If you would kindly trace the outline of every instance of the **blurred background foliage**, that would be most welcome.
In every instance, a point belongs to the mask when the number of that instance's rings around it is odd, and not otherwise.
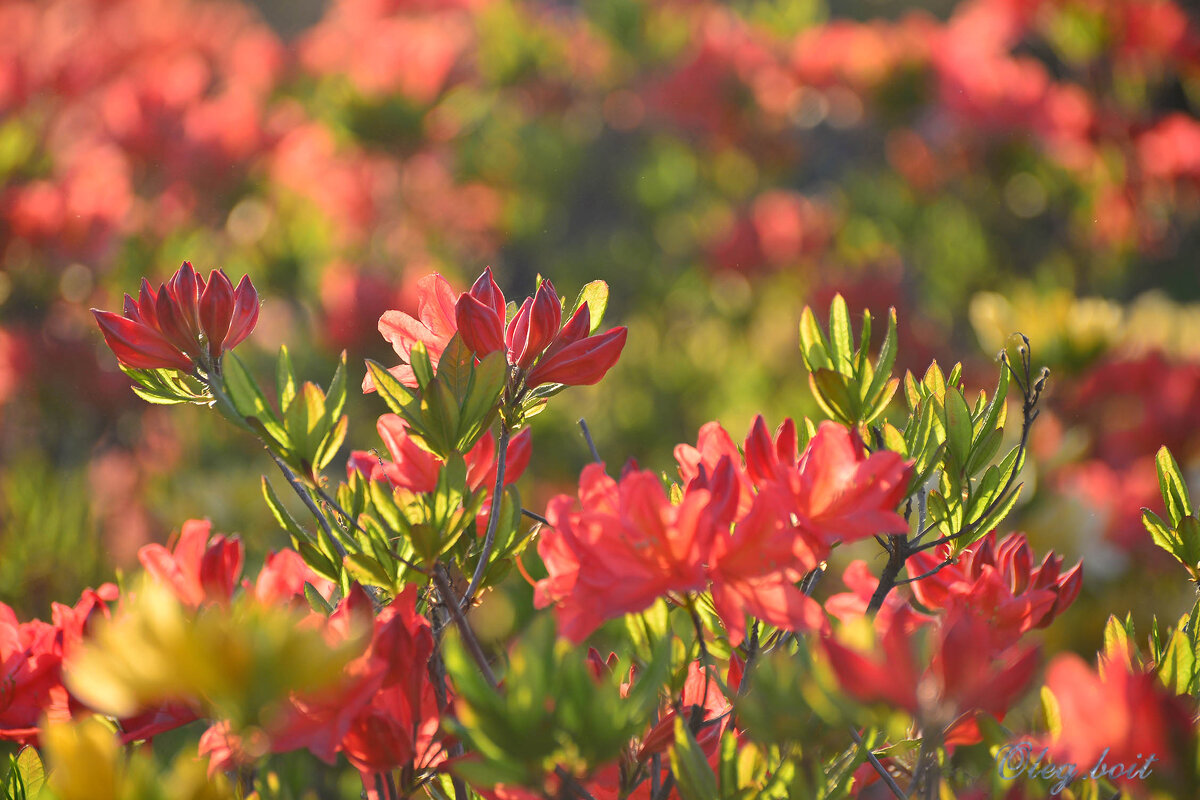
[[[1200,399],[1200,18],[1187,4],[1160,0],[988,0],[905,2],[802,0],[348,0],[240,3],[221,0],[0,0],[0,377],[0,599],[31,616],[134,561],[140,544],[166,538],[188,517],[210,517],[219,531],[240,532],[253,553],[284,545],[258,493],[265,454],[203,409],[148,407],[134,397],[93,325],[89,307],[116,308],[144,274],[161,280],[184,261],[254,279],[267,303],[243,355],[269,385],[269,359],[285,341],[304,377],[328,376],[341,349],[360,367],[365,357],[392,363],[375,323],[386,308],[413,310],[416,279],[437,270],[462,289],[488,264],[510,295],[530,294],[540,273],[569,295],[595,277],[613,289],[608,323],[629,325],[629,347],[602,386],[568,391],[534,426],[534,459],[523,492],[531,508],[572,487],[588,453],[575,421],[586,416],[604,459],[673,471],[672,449],[714,418],[739,437],[760,411],[770,422],[816,412],[797,353],[797,321],[805,303],[823,310],[836,290],[856,309],[899,309],[902,369],[963,361],[969,387],[991,389],[999,347],[1019,329],[1054,373],[1018,518],[1038,553],[1051,549],[1088,562],[1082,608],[1050,634],[1083,651],[1094,651],[1107,610],[1182,612],[1175,581],[1150,580],[1168,563],[1139,525],[1139,508],[1159,505],[1152,455],[1164,443],[1197,477]],[[354,397],[348,447],[376,447],[377,398]]]

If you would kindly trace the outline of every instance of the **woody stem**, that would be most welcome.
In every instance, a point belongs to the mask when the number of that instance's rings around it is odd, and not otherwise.
[[[497,466],[496,479],[492,495],[487,529],[482,550],[474,573],[463,598],[461,608],[469,608],[472,600],[487,568],[493,550],[504,484],[509,434],[509,427],[502,420],[497,450]]]

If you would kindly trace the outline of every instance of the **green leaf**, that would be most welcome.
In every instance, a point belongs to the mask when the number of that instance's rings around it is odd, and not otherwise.
[[[1041,704],[1048,732],[1052,738],[1057,739],[1062,736],[1062,722],[1060,709],[1056,698],[1047,686],[1042,686],[1040,692]]]
[[[498,351],[487,356],[479,364],[475,365],[475,377],[468,394],[462,405],[459,419],[457,440],[454,444],[454,449],[461,453],[468,452],[490,426],[499,407],[500,398],[508,379],[508,366],[504,354]]]
[[[833,419],[852,426],[858,422],[861,410],[857,396],[848,389],[846,377],[835,371],[823,368],[809,374],[810,384],[815,398],[824,411]]]
[[[295,542],[297,550],[305,561],[318,575],[336,583],[340,582],[340,572],[331,560],[310,543],[306,541]]]
[[[437,377],[448,387],[459,404],[464,400],[470,388],[474,367],[474,355],[457,332],[455,333],[443,352],[438,364]]]
[[[303,588],[305,598],[312,610],[325,616],[328,616],[333,613],[334,609],[325,599],[311,583],[306,581]]]
[[[41,794],[46,782],[47,773],[43,762],[35,748],[28,746],[21,748],[15,757],[11,757],[11,770],[15,770],[22,788],[23,797],[29,800],[34,800]],[[14,776],[10,774],[4,783],[10,783]]]
[[[965,467],[971,449],[973,429],[970,409],[962,393],[956,389],[948,389],[945,394],[945,419],[948,450],[954,462],[960,469]]]
[[[414,404],[417,396],[413,390],[400,383],[386,368],[374,361],[368,360],[367,367],[378,393],[383,399],[391,411],[404,417],[410,421],[411,411],[410,406]]]
[[[279,499],[269,480],[264,475],[261,480],[263,495],[269,508],[280,527],[299,540],[312,540],[313,536],[296,521]]]
[[[281,345],[276,367],[277,395],[281,412],[285,414],[296,394],[296,379],[292,362],[286,345]]]
[[[590,328],[589,333],[595,332],[601,324],[605,315],[609,296],[609,289],[607,283],[601,280],[596,280],[585,285],[580,292],[573,307],[572,315],[583,303],[587,303],[589,310]]]
[[[390,591],[394,589],[394,583],[381,564],[374,559],[362,553],[354,553],[346,556],[343,561],[345,567],[348,573],[361,584],[375,586],[386,589]]]
[[[1024,485],[1018,482],[1009,492],[992,510],[978,522],[969,537],[962,537],[955,541],[953,549],[955,553],[983,538],[990,531],[994,528],[1007,516],[1018,500]]]
[[[324,469],[337,453],[345,440],[348,428],[348,417],[343,415],[338,422],[329,430],[320,444],[316,452],[314,466],[318,471]]]
[[[290,449],[290,442],[288,436],[275,413],[258,386],[235,353],[229,352],[228,357],[224,362],[224,381],[225,389],[238,413],[247,419],[256,420],[267,435],[278,445],[279,449],[285,451]]]
[[[802,359],[806,368],[810,373],[820,369],[829,369],[833,367],[829,352],[829,344],[810,307],[805,307],[802,313],[800,324],[800,338]]]
[[[859,345],[854,355],[854,373],[860,380],[869,382],[872,376],[873,368],[869,361],[869,350],[872,328],[872,317],[869,310],[864,310],[862,324],[859,337]]]
[[[682,714],[675,717],[675,734],[674,745],[670,754],[670,762],[682,800],[719,800],[718,788],[716,778],[696,740],[685,723]]]
[[[1178,695],[1189,695],[1196,690],[1197,666],[1195,649],[1185,630],[1189,621],[1189,615],[1183,615],[1169,640],[1162,660],[1158,665],[1158,676],[1165,686]]]
[[[897,319],[896,312],[894,308],[889,310],[887,329],[874,369],[874,373],[863,395],[864,402],[873,405],[878,402],[878,398],[891,378],[891,374],[897,355]]]
[[[410,362],[419,387],[424,390],[434,377],[434,373],[431,361],[426,345],[418,340],[410,350]]]
[[[1180,468],[1169,450],[1164,446],[1158,452],[1156,456],[1156,463],[1161,491],[1172,526],[1178,526],[1183,518],[1193,513],[1187,488],[1181,474]]]
[[[847,376],[853,375],[853,338],[847,305],[843,297],[839,294],[835,294],[830,307],[830,340],[832,353],[837,371]]]
[[[347,380],[346,353],[343,349],[340,356],[339,362],[326,393],[326,402],[328,419],[331,423],[341,415],[345,404],[347,392]]]

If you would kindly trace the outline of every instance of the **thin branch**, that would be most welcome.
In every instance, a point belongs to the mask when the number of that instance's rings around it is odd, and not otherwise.
[[[596,798],[590,793],[566,770],[560,765],[555,765],[555,773],[569,790],[574,793],[583,800],[596,800]]]
[[[951,558],[944,561],[934,568],[918,576],[895,581],[896,586],[917,582],[932,576],[948,566],[952,564],[956,563],[956,559]]]
[[[497,449],[497,473],[491,503],[487,529],[482,550],[474,573],[462,600],[462,608],[468,608],[486,571],[494,546],[505,477],[509,431],[508,426],[502,422]]]
[[[268,453],[275,462],[296,493],[306,505],[317,520],[326,536],[342,560],[347,556],[346,550],[334,535],[328,520],[312,499],[307,490],[302,486],[297,477],[287,465],[275,453],[268,449]]]
[[[350,525],[366,536],[371,535],[337,503],[322,487],[318,486],[317,491],[320,497]],[[394,550],[389,547],[388,551],[391,556],[406,567],[422,574],[428,574],[426,569],[412,562],[400,555]]]
[[[463,639],[464,643],[474,659],[482,674],[492,688],[496,688],[498,683],[479,642],[465,617],[459,600],[454,593],[444,569],[440,564],[432,570],[431,574],[442,600],[443,605],[448,609]]]
[[[906,794],[899,786],[891,775],[875,755],[871,749],[866,747],[859,733],[852,726],[849,730],[853,739],[865,753],[868,760],[895,797],[899,800],[906,800]]]
[[[552,527],[546,518],[536,513],[522,507],[521,513],[526,517],[542,524],[548,527]]]
[[[595,462],[599,463],[602,461],[592,437],[585,419],[579,418],[578,422],[586,441],[593,459]]]

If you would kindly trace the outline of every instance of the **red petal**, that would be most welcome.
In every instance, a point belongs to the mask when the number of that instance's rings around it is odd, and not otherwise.
[[[209,352],[214,360],[220,357],[233,315],[234,291],[231,283],[222,271],[214,269],[200,300],[199,312],[202,328],[208,340]]]
[[[224,343],[225,349],[232,349],[249,335],[253,330],[258,320],[260,307],[257,291],[247,275],[244,275],[235,291],[233,311],[228,334]]]
[[[165,368],[189,371],[193,368],[191,360],[150,327],[110,312],[93,309],[93,313],[108,345],[120,361],[127,366],[139,369],[150,369]]]
[[[500,318],[502,326],[506,313],[506,303],[503,293],[494,280],[491,269],[487,267],[473,285],[468,293],[494,312]]]
[[[534,387],[546,383],[560,383],[570,385],[591,385],[599,382],[619,358],[626,341],[627,329],[623,326],[611,330],[604,334],[580,340],[563,348],[552,357],[541,361],[529,376],[527,386]]]
[[[504,347],[503,314],[499,315],[486,304],[470,294],[465,294],[460,297],[456,306],[456,320],[459,332],[464,342],[475,354],[481,358]]]

